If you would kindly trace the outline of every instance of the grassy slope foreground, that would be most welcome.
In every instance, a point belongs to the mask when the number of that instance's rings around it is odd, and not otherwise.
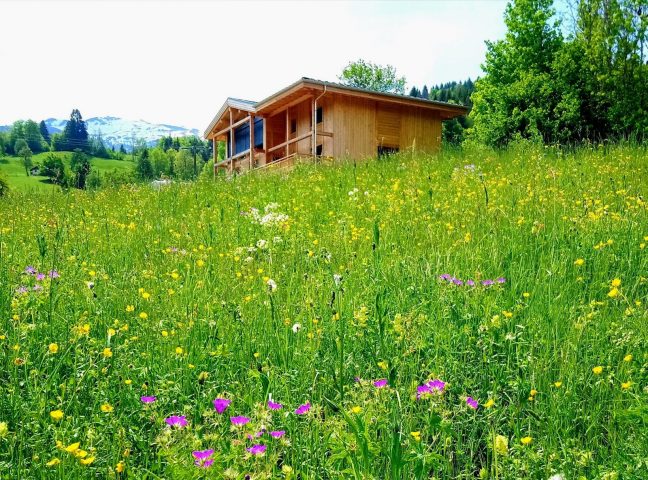
[[[394,478],[547,478],[559,472],[571,479],[646,478],[646,382],[648,306],[648,167],[645,148],[610,147],[564,154],[549,149],[411,158],[407,155],[355,165],[300,167],[288,174],[270,173],[157,191],[144,187],[39,196],[14,193],[0,202],[0,478]]]
[[[4,173],[7,176],[10,188],[20,191],[50,191],[56,186],[50,182],[48,177],[42,176],[26,176],[21,157],[0,157],[0,173]],[[133,170],[134,163],[127,161],[123,161],[94,157],[90,157],[90,162],[93,169],[97,169],[99,172],[126,171]],[[41,165],[48,155],[52,154],[62,158],[68,167],[71,154],[68,152],[46,152],[37,154],[32,157],[32,162],[36,165]]]

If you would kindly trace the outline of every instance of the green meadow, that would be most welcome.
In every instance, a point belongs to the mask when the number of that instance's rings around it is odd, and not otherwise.
[[[384,159],[323,165],[303,164],[293,169],[181,184],[155,190],[145,185],[86,191],[12,191],[0,201],[0,478],[265,479],[450,479],[637,479],[646,478],[648,291],[648,154],[646,147],[609,145],[572,150],[519,144],[504,151],[466,150],[430,156],[405,153]],[[10,161],[0,166],[15,184],[21,173]],[[109,167],[131,164],[112,160]]]
[[[41,191],[45,192],[59,188],[50,182],[49,178],[44,176],[27,176],[21,158],[14,156],[0,157],[0,174],[7,176],[9,187],[21,191]],[[96,157],[89,157],[92,168],[97,170],[100,174],[113,171],[122,172],[130,172],[134,170],[134,163],[126,160],[121,160],[107,159]],[[70,166],[70,152],[44,152],[32,155],[32,162],[35,166],[42,165],[48,155],[52,155],[57,156],[63,159],[65,165]]]

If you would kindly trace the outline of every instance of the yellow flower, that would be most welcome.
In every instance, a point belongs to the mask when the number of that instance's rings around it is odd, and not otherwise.
[[[126,385],[130,385],[132,384],[132,380],[131,379],[128,379],[124,380],[124,382]]]
[[[492,408],[495,404],[495,403],[493,399],[489,399],[484,405],[485,408]]]
[[[175,352],[176,354],[180,355],[184,352],[183,351],[182,347],[178,347],[180,346],[176,347]]]
[[[627,381],[629,382],[624,382],[621,384],[621,388],[624,390],[627,390],[631,387],[632,383],[631,381]]]
[[[148,314],[146,312],[142,312],[139,314],[139,318],[144,320],[148,318]]]
[[[362,412],[362,407],[358,406],[353,406],[351,410],[353,414],[358,414]]]
[[[108,336],[112,337],[113,336],[117,333],[116,332],[113,328],[109,328],[107,331]]]
[[[388,366],[388,363],[384,361],[378,362],[378,367],[384,370],[387,370]]]
[[[177,272],[173,272],[172,271],[171,276],[174,280],[177,280],[179,278],[179,274]]]
[[[58,352],[59,348],[58,344],[56,343],[50,343],[48,349],[51,354],[55,354]]]
[[[524,445],[529,445],[532,441],[532,437],[530,436],[526,436],[521,439],[521,443]]]
[[[113,356],[113,354],[111,348],[107,348],[109,347],[105,348],[104,347],[103,353],[102,353],[105,358],[109,358]]]
[[[100,408],[102,412],[107,413],[113,412],[114,408],[110,404],[106,403],[103,403]]]
[[[45,464],[48,467],[52,467],[60,464],[61,463],[60,459],[56,458],[54,458]]]
[[[121,461],[116,465],[115,469],[117,473],[123,473],[125,469],[125,463],[122,461]]]
[[[74,442],[76,443],[71,444],[66,447],[65,446],[65,451],[69,453],[73,453],[80,448],[80,443],[78,442]]]
[[[50,412],[50,414],[51,418],[55,421],[59,421],[64,417],[64,413],[63,411],[59,409],[60,410],[55,410]]]
[[[508,455],[508,438],[502,435],[497,435],[494,440],[494,448],[497,453],[501,455]]]
[[[414,431],[409,434],[413,437],[413,439],[418,442],[421,440],[421,435],[420,431]]]
[[[619,278],[615,278],[611,283],[612,287],[620,287],[621,285],[621,280]]]
[[[126,311],[129,312],[133,312],[135,308],[133,305],[127,305],[126,307]]]
[[[145,292],[142,293],[142,298],[146,300],[150,299],[151,295],[149,294],[151,293]]]
[[[202,259],[198,259],[196,263],[197,267],[202,267],[206,264],[205,263]]]
[[[530,293],[528,292],[524,292],[523,295],[524,298],[528,298],[530,297]]]
[[[583,260],[585,259],[579,258],[575,260],[574,265],[579,266],[580,266],[584,265],[585,261]]]
[[[560,388],[562,385],[562,381],[556,381],[555,383],[554,381],[554,385],[556,388]]]
[[[89,465],[93,463],[95,459],[94,455],[90,457],[84,458],[80,460],[80,463],[83,465]]]
[[[612,298],[616,298],[619,294],[619,290],[615,287],[614,287],[609,291],[608,296],[608,297]]]
[[[603,367],[601,366],[596,366],[592,368],[593,373],[596,375],[598,375],[602,373],[603,369]]]
[[[631,354],[627,354],[623,359],[624,362],[631,362],[633,358],[633,355]]]
[[[0,438],[3,438],[7,436],[9,432],[8,426],[6,422],[0,422]]]

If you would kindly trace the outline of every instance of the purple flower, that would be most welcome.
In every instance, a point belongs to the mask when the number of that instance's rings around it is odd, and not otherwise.
[[[45,274],[43,273],[38,273],[36,276],[36,280],[39,281],[41,281],[45,279]]]
[[[386,386],[388,382],[387,379],[380,379],[373,382],[373,383],[376,388],[382,388]]]
[[[440,281],[441,280],[446,280],[446,281],[450,280],[451,276],[448,274],[446,273],[439,276]]]
[[[180,428],[183,427],[187,426],[188,423],[185,416],[178,416],[174,415],[167,418],[165,420],[166,423],[171,426],[176,426]]]
[[[496,279],[496,282],[502,284],[506,282],[506,279],[502,277],[500,277]]]
[[[478,401],[472,398],[473,397],[468,397],[466,400],[467,405],[472,408],[475,409],[479,408],[478,407]]]
[[[471,279],[466,281],[466,285],[473,287],[475,284],[475,282]]]
[[[306,413],[310,410],[311,406],[312,405],[308,402],[306,403],[301,405],[296,409],[294,413],[298,415],[302,415]]]
[[[40,285],[34,285],[32,289],[34,290],[32,291],[39,291],[43,290],[43,287]]]
[[[265,429],[262,429],[254,434],[254,435],[251,434],[247,434],[247,438],[250,440],[253,440],[254,438],[258,438],[262,436],[265,432]]]
[[[210,458],[213,455],[214,451],[212,448],[207,450],[199,451],[193,451],[192,454],[196,460],[195,461],[195,465],[204,468],[209,468],[213,464],[214,460]]]
[[[38,271],[32,266],[27,266],[24,271],[24,273],[32,275],[33,275]]]
[[[222,414],[227,408],[230,404],[231,400],[223,398],[216,398],[213,402],[215,410],[220,414]]]
[[[141,396],[140,398],[141,402],[147,404],[152,403],[156,401],[156,397],[154,396]]]
[[[230,420],[233,425],[243,425],[249,422],[250,418],[243,416],[237,416],[233,417],[230,417]]]
[[[279,438],[285,435],[286,432],[284,431],[272,431],[268,433],[274,438]]]
[[[17,288],[16,291],[17,294],[24,294],[28,292],[28,288],[25,286],[21,286]]]
[[[481,282],[483,286],[489,286],[494,284],[493,280],[487,279],[488,280],[484,280]]]
[[[282,408],[283,406],[282,404],[273,402],[270,399],[267,404],[269,409],[274,410],[278,410]]]
[[[463,281],[459,279],[455,278],[453,278],[452,281],[452,283],[458,286],[459,286],[463,285]]]
[[[362,379],[360,377],[356,376],[354,378],[354,382],[359,383],[363,382],[362,381]]]
[[[253,455],[260,455],[264,454],[267,448],[267,446],[261,444],[257,444],[245,449]]]
[[[443,393],[446,383],[438,379],[433,380],[428,382],[422,385],[417,387],[417,399],[420,399],[422,395],[429,394],[439,394]]]
[[[52,270],[48,272],[49,277],[53,279],[55,278],[59,278],[60,276],[60,275],[56,270]]]

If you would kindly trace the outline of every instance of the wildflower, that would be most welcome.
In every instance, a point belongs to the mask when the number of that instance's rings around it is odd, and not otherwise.
[[[250,420],[250,418],[243,416],[236,416],[234,417],[230,417],[230,420],[233,425],[242,425],[247,424]]]
[[[524,298],[528,298],[530,297],[530,293],[528,292],[524,292],[523,295]]]
[[[55,410],[50,412],[50,416],[53,420],[58,422],[59,421],[64,417],[64,413],[63,411],[59,409],[60,410]]]
[[[126,312],[133,312],[135,308],[133,305],[127,305],[126,308]]]
[[[583,260],[585,259],[579,258],[575,260],[574,265],[579,266],[580,266],[584,265],[585,261]]]
[[[24,271],[24,273],[31,275],[33,275],[37,273],[37,270],[32,266],[27,266]]]
[[[494,440],[494,448],[497,453],[501,455],[508,455],[508,438],[502,435],[497,435]]]
[[[166,423],[171,426],[175,426],[179,428],[187,426],[188,423],[185,416],[180,416],[172,415],[174,416],[167,417],[165,420]]]
[[[103,354],[104,358],[109,358],[113,356],[113,354],[111,348],[107,348],[109,347],[105,348],[104,347]]]
[[[466,400],[466,404],[470,407],[474,409],[477,409],[478,407],[478,401],[472,398],[473,397],[468,397]]]
[[[227,408],[230,404],[231,400],[223,398],[215,398],[213,402],[214,407],[216,411],[220,414],[222,414]]]
[[[207,449],[209,450],[197,451],[193,451],[192,454],[195,459],[195,465],[199,467],[205,468],[209,468],[213,463],[213,459],[209,458],[214,454],[214,449]]]
[[[200,384],[204,384],[209,375],[209,373],[205,371],[202,371],[198,376],[198,381]]]
[[[115,468],[116,472],[119,473],[123,473],[125,470],[125,462],[121,461],[119,462],[118,462]]]
[[[301,405],[296,409],[294,413],[297,415],[302,415],[306,413],[310,410],[311,406],[312,405],[308,402],[306,403]]]
[[[554,387],[557,388],[561,388],[562,384],[562,381],[557,381],[555,382],[554,383]]]
[[[0,422],[0,438],[3,438],[7,436],[9,432],[8,426],[6,422]]]
[[[484,407],[488,409],[492,408],[495,404],[495,403],[493,399],[489,399],[484,405]]]
[[[92,457],[82,458],[80,461],[81,464],[86,466],[91,464],[94,462],[95,458],[94,456],[90,456]]]
[[[333,276],[334,282],[336,286],[340,286],[340,285],[342,282],[342,276],[338,274],[334,274]]]
[[[48,462],[46,464],[47,467],[51,467],[59,465],[61,463],[60,459],[55,457],[56,458],[54,458]]]
[[[79,449],[80,445],[80,443],[78,442],[74,442],[76,443],[71,444],[64,448],[65,451],[69,453],[73,453],[77,451]]]
[[[41,281],[45,279],[45,274],[43,273],[38,273],[36,276],[36,280],[39,281]]]
[[[362,407],[358,406],[355,406],[351,408],[351,412],[355,414],[358,414],[362,412]]]
[[[619,294],[619,292],[618,288],[614,287],[608,292],[608,297],[612,298],[616,298]]]
[[[56,343],[50,343],[48,347],[48,349],[51,354],[55,354],[58,352],[59,348],[58,344]]]
[[[276,282],[272,279],[269,278],[266,282],[267,285],[270,292],[274,292],[277,288],[277,286]]]
[[[410,434],[416,442],[420,442],[421,440],[421,435],[420,431],[411,431]]]
[[[273,402],[274,401],[269,400],[267,403],[269,409],[274,410],[278,410],[282,408],[283,406],[282,404]]]
[[[629,381],[627,382],[623,382],[621,385],[622,390],[627,390],[631,387],[632,383],[633,382]]]
[[[245,449],[253,455],[262,455],[266,452],[267,446],[261,444],[257,444]]]
[[[50,278],[55,279],[60,277],[60,275],[57,270],[52,270],[48,272],[49,279]]]
[[[386,386],[388,382],[387,379],[380,379],[373,382],[373,383],[376,388],[382,388]]]
[[[284,464],[281,469],[282,473],[287,476],[293,472],[293,471],[292,467],[289,466]]]
[[[110,413],[113,412],[114,408],[113,406],[107,403],[103,403],[100,408],[102,412],[106,413]]]
[[[602,373],[603,369],[603,367],[601,366],[596,366],[592,368],[593,373],[596,375],[600,375]]]
[[[298,333],[301,328],[301,324],[299,323],[295,323],[292,327],[292,329],[293,333]]]
[[[633,356],[632,354],[628,354],[624,356],[623,361],[626,362],[631,362],[633,358]]]
[[[526,446],[527,445],[529,445],[532,441],[532,437],[530,436],[526,436],[521,439],[521,443]]]
[[[381,361],[377,363],[378,367],[382,369],[383,370],[387,370],[388,366],[388,363],[385,361]]]
[[[438,379],[435,379],[417,387],[417,394],[416,398],[419,399],[424,395],[429,394],[442,394],[445,388],[446,383]]]
[[[145,404],[149,404],[154,402],[156,401],[156,397],[154,396],[141,396],[140,398],[141,402]]]
[[[280,431],[273,431],[269,432],[270,436],[271,436],[274,438],[279,438],[285,435],[286,432],[282,430]]]
[[[612,287],[620,287],[622,282],[621,281],[619,278],[614,278],[611,283]]]
[[[183,351],[182,347],[178,347],[180,346],[176,347],[175,352],[177,355],[181,355],[183,352]]]
[[[142,312],[139,314],[139,318],[143,320],[146,320],[148,318],[148,314],[146,312]]]

